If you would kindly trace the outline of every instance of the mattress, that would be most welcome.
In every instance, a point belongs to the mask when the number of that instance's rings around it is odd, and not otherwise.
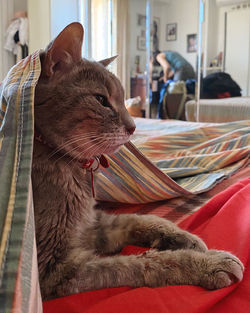
[[[250,119],[250,97],[231,97],[233,98],[213,99],[200,99],[199,116],[199,122],[209,122],[220,123],[236,121]],[[197,102],[194,100],[186,102],[185,107],[186,117],[187,121],[197,121]]]

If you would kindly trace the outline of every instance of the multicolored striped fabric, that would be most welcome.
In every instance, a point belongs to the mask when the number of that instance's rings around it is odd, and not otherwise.
[[[102,168],[97,185],[97,197],[101,200],[128,203],[143,203],[169,199],[182,195],[197,194],[210,189],[220,180],[227,177],[246,164],[250,153],[250,120],[219,124],[203,124],[178,121],[170,121],[148,120],[136,118],[137,130],[132,141],[134,145],[130,143],[109,159],[111,166],[107,170]]]
[[[42,312],[40,291],[38,281],[38,277],[34,222],[31,181],[31,168],[33,144],[33,103],[35,86],[40,74],[40,65],[39,54],[37,51],[34,55],[30,56],[23,60],[10,70],[6,78],[0,86],[0,161],[0,232],[1,236],[0,247],[0,313],[6,313],[11,312],[34,313]]]
[[[132,204],[112,202],[101,202],[97,204],[97,209],[105,211],[114,214],[135,214],[139,215],[144,214],[152,214],[169,220],[177,224],[179,223],[198,210],[204,205],[213,197],[224,190],[242,180],[250,177],[250,161],[247,166],[240,169],[237,172],[226,179],[219,182],[216,186],[209,190],[205,192],[197,194],[192,194],[188,196],[181,196],[176,198],[160,201],[148,203]]]

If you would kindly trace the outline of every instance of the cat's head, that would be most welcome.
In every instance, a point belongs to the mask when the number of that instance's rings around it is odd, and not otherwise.
[[[55,148],[60,148],[60,151],[78,160],[87,159],[96,155],[112,153],[116,151],[120,146],[128,141],[135,128],[134,122],[126,110],[124,103],[124,91],[119,80],[110,72],[105,68],[114,58],[107,59],[99,62],[91,62],[81,57],[81,52],[83,36],[83,29],[80,23],[72,23],[65,28],[40,56],[42,69],[41,74],[35,92],[35,126],[36,130],[49,144]]]

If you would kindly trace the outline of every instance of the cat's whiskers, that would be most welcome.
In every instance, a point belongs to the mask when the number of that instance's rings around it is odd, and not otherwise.
[[[123,144],[124,138],[123,134],[118,135],[118,138],[112,134],[98,135],[97,137],[96,132],[89,132],[88,134],[82,135],[78,135],[71,139],[67,141],[50,154],[49,157],[50,158],[58,152],[68,147],[73,144],[78,143],[77,147],[72,148],[72,149],[65,153],[55,160],[55,163],[67,155],[72,154],[75,150],[79,149],[81,150],[85,148],[83,147],[92,143],[92,145],[88,146],[83,152],[81,151],[73,157],[72,156],[71,160],[66,164],[69,165],[74,161],[80,159],[80,158],[84,153],[84,158],[87,159],[92,157],[94,156],[96,151],[100,150],[104,147],[104,151],[109,149],[113,144],[118,145]],[[88,155],[89,150],[92,153]],[[114,138],[115,140],[118,143],[114,143]],[[81,143],[84,139],[85,142]],[[88,140],[89,138],[89,141],[85,141]],[[95,136],[92,135],[95,134]]]
[[[124,132],[120,131],[117,133],[116,131],[115,135],[111,133],[106,135],[106,139],[107,141],[111,141],[111,146],[112,144],[117,145],[122,145],[128,141],[130,136],[126,135]]]
[[[107,147],[106,145],[105,149],[107,152],[112,145],[113,145],[111,141],[110,144],[108,141],[107,143]]]
[[[97,146],[97,148],[100,147],[96,145],[99,145],[106,141],[104,136],[99,137],[94,140],[91,140],[91,144],[92,142],[93,144],[89,146],[84,150],[84,154],[88,151],[92,149],[93,147]],[[87,155],[83,158],[87,159],[93,156],[93,154],[91,150],[91,155]],[[83,149],[85,144],[81,144],[83,145],[79,145],[78,148],[82,150],[82,147]],[[96,150],[97,149],[93,150],[96,151]],[[79,153],[82,154],[82,152]],[[93,142],[96,141],[98,142]]]
[[[107,141],[104,141],[100,142],[97,146],[97,143],[95,143],[90,147],[88,148],[92,148],[96,146],[97,147],[93,150],[92,151],[91,155],[88,157],[90,158],[94,156],[92,155],[95,155],[95,151],[100,150],[101,147],[102,149],[102,147],[106,142]],[[84,152],[84,158],[87,159],[89,158],[85,156],[85,151],[83,152],[79,152],[73,159],[68,162],[67,163],[64,167],[69,166],[72,162],[76,160],[81,159],[81,157],[83,154]],[[78,162],[73,165],[73,167],[74,169],[77,163],[78,165]],[[86,149],[89,150],[91,149]]]
[[[65,153],[58,158],[56,159],[54,164],[67,155],[68,155],[72,152],[78,149],[80,148],[78,147],[83,147],[89,144],[90,141],[86,142],[85,142],[80,145],[76,145],[78,146]],[[86,140],[86,138],[79,138],[76,142],[75,140],[75,144],[77,142],[83,141],[81,140]],[[96,141],[100,138],[98,137],[97,137],[93,139],[91,137],[91,142]]]
[[[84,158],[88,159],[89,158],[93,158],[91,157],[95,156],[96,151],[101,150],[102,147],[106,142],[105,138],[100,138],[99,142],[95,143],[91,146],[89,146],[86,150],[85,148],[84,152],[81,152],[80,155],[84,153]],[[90,153],[88,155],[88,152],[92,152]],[[102,153],[97,153],[100,154]]]
[[[101,139],[99,136],[100,141],[102,138],[107,145],[103,150],[105,151],[103,152],[104,154],[106,150],[107,152],[109,148],[113,146],[121,146],[128,141],[123,139],[125,138],[122,136],[116,140],[114,142],[114,138],[115,138],[111,133],[108,137],[106,133],[104,137],[103,135]],[[88,156],[91,157],[94,155],[95,155],[95,151],[98,149],[100,149],[100,146],[99,146],[93,151],[91,151],[91,155]],[[86,149],[85,149],[84,153],[85,153],[92,148],[90,147]],[[100,143],[101,145],[101,140]],[[100,152],[99,154],[101,154]]]
[[[99,149],[99,154],[102,154],[100,152],[102,149],[104,145],[105,147],[105,144],[107,144],[106,140],[102,142],[95,148],[97,149],[93,149],[91,152],[92,156],[93,154],[94,156]]]
[[[102,145],[102,142],[98,141],[100,142],[95,143],[87,148],[87,149],[84,150],[84,152],[81,151],[68,162],[67,161],[67,165],[70,165],[74,160],[78,160],[83,153],[84,153],[84,158],[87,159],[88,159],[88,158],[93,156],[93,154],[89,155],[89,157],[85,155],[86,151],[90,150],[94,147],[96,146],[98,149],[101,143]],[[80,145],[77,148],[81,149],[84,148],[84,144]],[[95,138],[98,139],[104,139],[102,138]],[[73,151],[72,149],[70,152],[69,150],[69,153]],[[96,145],[99,144],[98,146]],[[95,150],[96,152],[96,149]]]
[[[48,158],[50,158],[61,150],[62,150],[69,145],[76,142],[80,139],[88,139],[88,138],[90,139],[94,137],[98,138],[97,137],[97,136],[98,135],[94,136],[91,135],[96,134],[96,132],[90,132],[90,133],[83,135],[78,135],[71,139],[65,142],[61,145],[58,146],[57,149],[52,151],[48,156]]]

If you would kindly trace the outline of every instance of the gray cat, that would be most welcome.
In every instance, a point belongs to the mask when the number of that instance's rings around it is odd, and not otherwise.
[[[82,165],[96,157],[103,161],[103,154],[115,153],[122,144],[127,143],[136,126],[124,107],[124,91],[118,79],[105,68],[113,59],[109,59],[99,62],[91,62],[81,58],[83,31],[81,24],[73,23],[65,28],[40,56],[42,68],[35,95],[35,134],[32,176],[40,282],[43,299],[50,299],[79,292],[111,287],[126,286],[138,287],[145,286],[154,287],[170,285],[190,284],[212,289],[222,288],[242,279],[243,273],[243,266],[239,259],[232,254],[222,251],[208,250],[204,242],[198,237],[179,228],[173,223],[155,216],[121,215],[110,215],[94,209],[95,204],[91,188],[91,171],[81,169]],[[155,248],[141,255],[121,256],[116,254],[125,246],[130,244]]]

